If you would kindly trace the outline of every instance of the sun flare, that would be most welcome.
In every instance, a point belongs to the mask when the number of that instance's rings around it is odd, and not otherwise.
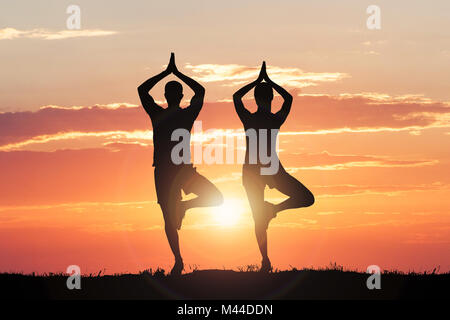
[[[241,218],[244,211],[244,204],[241,200],[235,199],[228,199],[219,207],[214,216],[218,224],[222,226],[227,226],[227,227],[236,225]]]

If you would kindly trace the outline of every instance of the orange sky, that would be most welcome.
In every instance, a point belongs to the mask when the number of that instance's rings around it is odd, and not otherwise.
[[[399,9],[385,1],[380,2],[384,19],[381,31],[365,30],[365,6],[352,1],[342,6],[328,2],[336,14],[330,15],[317,5],[280,2],[280,16],[271,17],[272,3],[243,2],[234,27],[227,26],[217,12],[232,14],[232,8],[200,2],[192,8],[185,8],[195,23],[183,16],[180,7],[168,14],[167,4],[157,6],[163,17],[145,20],[141,11],[155,12],[154,4],[139,4],[135,10],[114,4],[107,15],[96,5],[81,1],[83,28],[110,32],[77,34],[73,38],[49,40],[45,36],[64,30],[66,3],[53,6],[46,2],[38,8],[30,8],[19,2],[1,10],[0,45],[0,271],[61,272],[70,264],[80,265],[82,272],[135,272],[151,267],[169,268],[173,259],[162,228],[163,220],[156,199],[153,181],[151,123],[139,103],[136,87],[148,77],[162,70],[171,52],[175,50],[179,69],[201,82],[207,89],[206,103],[198,118],[209,135],[193,137],[206,139],[202,147],[214,145],[226,135],[242,136],[241,125],[230,100],[235,90],[256,77],[261,59],[267,60],[269,75],[294,95],[292,112],[280,132],[280,158],[285,168],[306,185],[317,197],[313,207],[283,212],[272,222],[269,231],[269,253],[275,268],[321,267],[333,262],[361,270],[372,264],[388,269],[424,271],[440,266],[442,272],[450,270],[450,105],[448,21],[438,14],[450,5],[437,1],[434,9],[413,5],[395,20]],[[225,195],[226,203],[222,208],[189,211],[181,234],[181,247],[188,272],[194,268],[235,268],[260,262],[249,208],[241,182],[241,166],[237,164],[208,165],[203,162],[197,169],[214,182]],[[281,201],[283,194],[267,189],[267,196],[275,202]],[[271,29],[262,24],[257,15],[273,19]],[[156,99],[161,100],[164,81],[154,89]],[[46,22],[30,15],[33,10],[46,18]],[[255,107],[249,93],[247,104],[252,111]],[[8,19],[7,11],[18,16],[17,20]],[[423,21],[422,30],[411,21]],[[274,109],[280,106],[280,99],[275,97]],[[193,95],[186,87],[185,99]],[[201,30],[199,22],[210,27]],[[238,26],[242,32],[231,32]],[[303,19],[294,19],[295,13]]]

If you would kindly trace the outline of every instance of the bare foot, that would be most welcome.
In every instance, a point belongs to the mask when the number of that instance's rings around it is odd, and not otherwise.
[[[181,275],[182,272],[184,268],[184,265],[182,260],[176,260],[176,261],[170,273],[171,276],[177,276]]]
[[[264,273],[268,273],[272,270],[272,266],[270,261],[267,257],[267,259],[263,259],[262,262],[261,268],[259,272]]]

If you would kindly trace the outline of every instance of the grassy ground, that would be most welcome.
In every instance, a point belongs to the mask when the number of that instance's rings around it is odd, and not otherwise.
[[[278,271],[268,274],[259,274],[252,265],[235,271],[229,270],[196,270],[178,277],[167,276],[163,270],[149,270],[136,274],[102,275],[90,275],[81,277],[81,290],[68,290],[66,286],[67,275],[59,274],[37,275],[9,274],[0,274],[0,286],[3,298],[16,299],[178,299],[445,299],[449,299],[450,274],[414,273],[384,272],[381,276],[381,290],[369,290],[366,285],[368,274],[345,270],[336,265],[331,268],[316,270],[300,270]]]

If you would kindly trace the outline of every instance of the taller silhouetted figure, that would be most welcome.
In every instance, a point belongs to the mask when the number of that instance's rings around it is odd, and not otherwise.
[[[289,114],[293,99],[289,93],[270,79],[267,75],[265,61],[263,63],[259,76],[256,80],[237,91],[233,96],[234,103],[236,111],[248,134],[249,130],[255,132],[257,141],[250,141],[253,135],[247,134],[247,141],[245,162],[243,166],[243,182],[249,201],[255,223],[255,231],[258,244],[262,257],[261,272],[269,272],[272,268],[267,252],[267,229],[270,221],[275,218],[278,212],[288,209],[312,206],[314,202],[314,196],[305,186],[285,171],[282,165],[277,166],[278,171],[264,174],[264,170],[267,169],[267,161],[261,161],[260,148],[265,145],[267,151],[276,154],[276,146],[270,138],[272,132],[275,136]],[[270,188],[275,188],[290,197],[277,205],[264,200],[264,190],[266,185]],[[252,113],[245,108],[242,101],[243,96],[253,89],[255,100],[258,108],[256,112]],[[273,88],[285,100],[279,112],[274,113],[270,112],[273,98]],[[265,135],[260,134],[265,131]]]
[[[180,253],[178,233],[187,210],[196,207],[219,206],[223,201],[223,197],[220,191],[209,181],[197,172],[190,162],[190,154],[182,157],[189,159],[189,163],[175,164],[171,156],[173,147],[179,142],[172,140],[172,133],[178,129],[185,129],[189,136],[184,139],[190,139],[190,131],[203,105],[205,90],[200,84],[180,72],[176,66],[173,52],[166,70],[146,81],[137,88],[143,107],[151,119],[153,130],[154,155],[153,160],[155,185],[158,201],[163,213],[165,224],[165,230],[168,241],[175,258],[175,263],[170,273],[176,275],[181,274],[184,267],[183,261]],[[183,87],[178,81],[170,81],[165,86],[165,97],[167,101],[167,108],[163,108],[156,104],[149,92],[156,84],[171,73],[178,77],[194,91],[194,95],[191,100],[189,106],[185,108],[180,108],[180,103],[183,96]],[[194,199],[183,201],[181,193],[182,189],[186,195],[192,193],[198,195]]]

